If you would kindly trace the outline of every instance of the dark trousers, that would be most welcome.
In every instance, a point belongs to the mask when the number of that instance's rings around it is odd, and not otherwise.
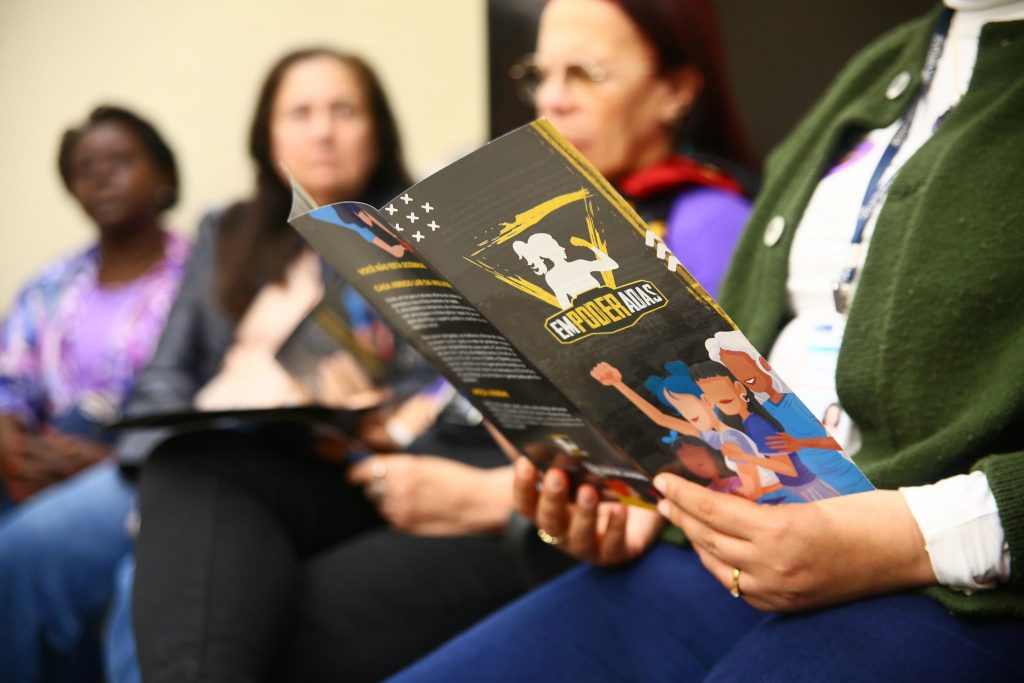
[[[343,468],[295,449],[290,440],[276,437],[274,432],[246,433],[215,431],[174,437],[156,451],[140,473],[141,531],[137,546],[134,620],[142,677],[147,682],[377,680],[399,669],[527,589],[529,584],[499,536],[415,537],[388,530],[361,492],[345,483]],[[478,435],[448,449],[457,456],[474,453],[478,466],[502,462],[495,448]],[[444,437],[430,448],[446,446]]]

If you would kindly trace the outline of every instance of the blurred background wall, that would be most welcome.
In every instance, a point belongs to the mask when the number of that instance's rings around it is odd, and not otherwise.
[[[487,138],[486,51],[486,4],[480,0],[446,0],[437,3],[406,0],[174,0],[0,0],[0,255],[0,317],[24,281],[56,257],[91,241],[91,225],[63,188],[56,169],[56,153],[62,131],[81,120],[99,102],[121,103],[153,120],[175,150],[182,175],[183,199],[170,216],[171,226],[191,234],[205,209],[242,196],[252,185],[252,171],[246,151],[247,130],[259,83],[272,62],[283,52],[306,44],[328,44],[363,54],[379,72],[396,111],[410,168],[418,178],[476,147]]]

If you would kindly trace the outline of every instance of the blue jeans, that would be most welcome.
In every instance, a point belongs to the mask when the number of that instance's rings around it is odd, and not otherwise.
[[[135,500],[134,488],[120,476],[115,463],[107,461],[94,465],[70,479],[50,487],[0,517],[0,680],[9,683],[48,680],[80,681],[99,678],[100,663],[99,641],[102,621],[114,590],[115,570],[122,558],[130,553],[133,540],[125,525]]]
[[[661,545],[629,567],[608,571],[583,566],[536,590],[492,616],[390,680],[396,683],[419,681],[560,681],[806,681],[923,680],[932,683],[963,680],[1024,681],[1024,661],[1018,655],[1024,639],[1024,621],[970,621],[954,618],[933,601],[919,594],[894,594],[804,614],[790,615],[760,613],[732,596],[703,569],[693,551]]]
[[[129,554],[120,561],[114,579],[114,594],[111,601],[104,640],[103,659],[107,683],[140,683],[141,677],[138,663],[131,617],[131,597],[134,578],[134,554]]]

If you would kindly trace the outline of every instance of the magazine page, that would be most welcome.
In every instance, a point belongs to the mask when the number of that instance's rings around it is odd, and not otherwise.
[[[544,120],[506,134],[413,187],[382,208],[380,226],[396,236],[459,303],[449,310],[474,309],[543,381],[567,402],[557,407],[603,437],[597,452],[591,442],[575,442],[562,449],[594,476],[614,475],[637,464],[647,476],[671,470],[713,488],[767,503],[794,502],[871,489],[870,484],[818,421],[758,354],[722,310],[614,189]],[[483,377],[474,384],[472,394],[489,416],[513,413],[548,401],[524,401],[508,391],[508,379]],[[509,347],[484,348],[487,339],[475,342],[496,364]],[[499,421],[498,425],[517,446],[524,442]]]
[[[323,298],[300,323],[280,347],[275,356],[279,364],[301,383],[312,396],[319,397],[322,391],[322,371],[324,360],[340,353],[348,353],[369,379],[379,384],[388,380],[389,362],[393,362],[394,342],[385,338],[388,331],[377,329],[378,321],[375,316],[365,314],[353,316],[353,312],[359,313],[360,302],[354,299],[351,289],[343,287],[334,277],[326,283]]]

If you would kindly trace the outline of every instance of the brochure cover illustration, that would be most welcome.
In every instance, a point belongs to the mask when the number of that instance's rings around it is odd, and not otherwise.
[[[379,210],[353,201],[318,208],[296,187],[291,223],[338,273],[358,290],[398,334],[405,336],[516,446],[542,468],[557,465],[569,471],[575,480],[596,483],[606,498],[647,505],[659,497],[649,480],[660,471],[672,471],[716,490],[770,504],[806,501],[873,488],[869,482],[718,306],[622,197],[543,119],[500,137],[409,189]]]

